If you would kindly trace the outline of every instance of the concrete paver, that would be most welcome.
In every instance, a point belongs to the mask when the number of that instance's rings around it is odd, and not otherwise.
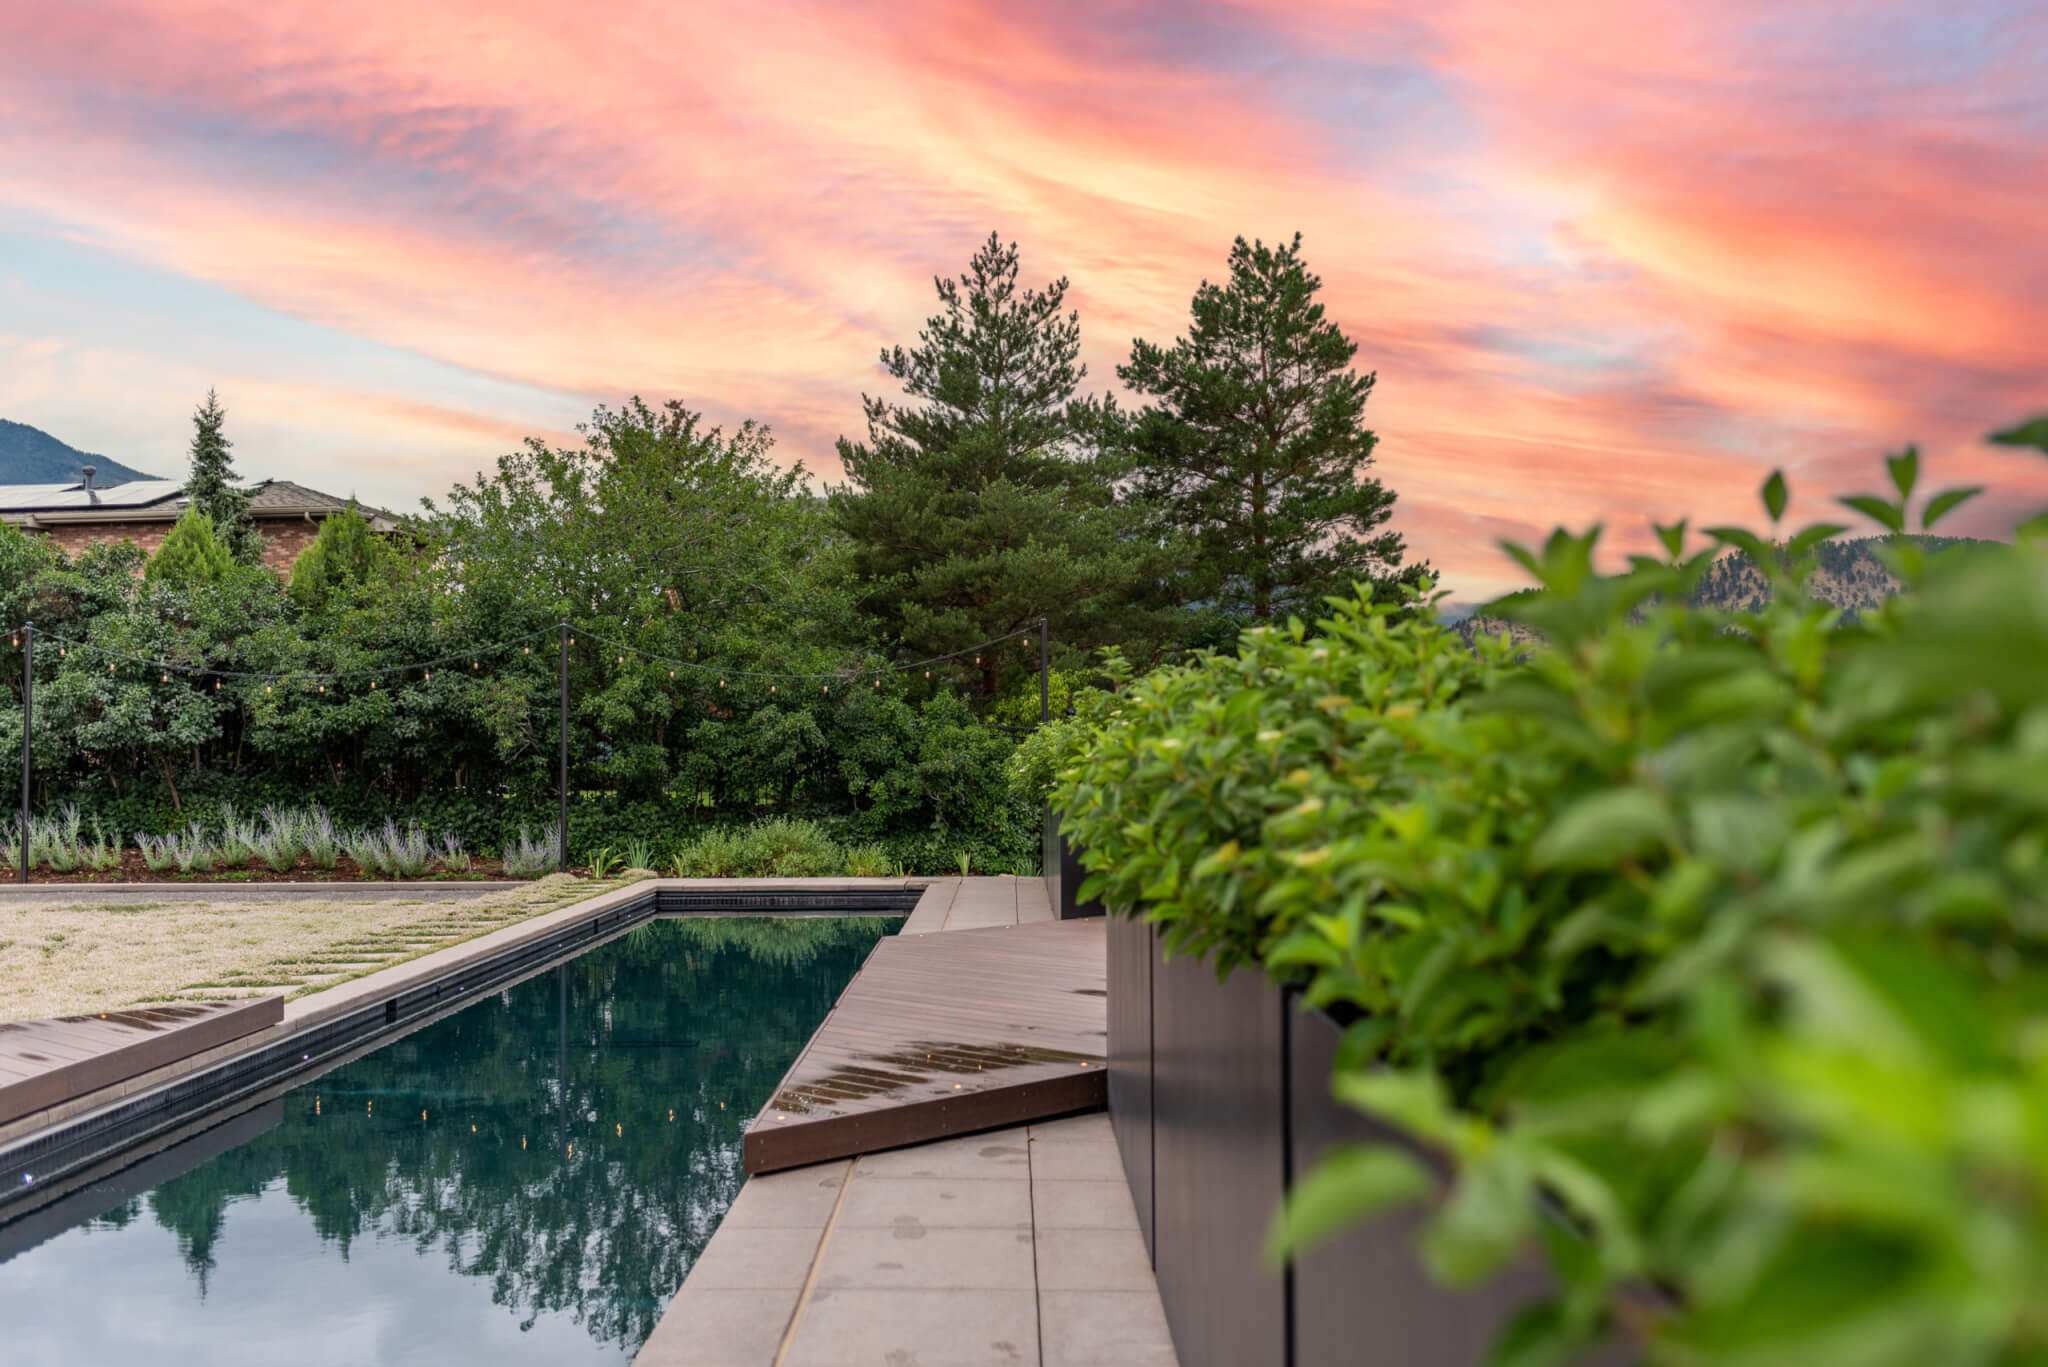
[[[1039,1353],[1036,1295],[1030,1291],[912,1290],[815,1291],[793,1330],[781,1360],[782,1367],[870,1367],[875,1364],[914,1364],[918,1367],[990,1367],[997,1364],[1037,1365]]]
[[[1035,1290],[1034,1243],[1030,1230],[991,1228],[836,1228],[817,1265],[816,1286],[821,1290],[862,1289]]]
[[[774,1361],[800,1296],[799,1290],[699,1289],[686,1283],[673,1299],[650,1337],[633,1361],[636,1367],[764,1367]]]
[[[1035,1229],[1069,1229],[1138,1228],[1135,1206],[1125,1181],[1120,1177],[1115,1180],[1033,1180]]]
[[[1040,1291],[1039,1300],[1043,1340],[1042,1367],[1177,1367],[1177,1361],[1156,1287],[1145,1291]]]
[[[856,1173],[847,1190],[837,1222],[850,1227],[1031,1229],[1029,1179],[1022,1172],[1013,1180],[861,1177],[856,1159]]]

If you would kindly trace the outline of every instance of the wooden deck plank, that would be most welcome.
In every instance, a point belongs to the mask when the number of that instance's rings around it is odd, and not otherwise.
[[[0,1125],[279,1023],[283,1016],[283,998],[274,996],[234,1002],[191,1003],[45,1020],[0,1022]]]
[[[891,937],[880,942],[745,1134],[744,1157],[748,1173],[766,1172],[1101,1106],[1106,1098],[1106,975],[1101,922],[1091,920],[1007,925]]]

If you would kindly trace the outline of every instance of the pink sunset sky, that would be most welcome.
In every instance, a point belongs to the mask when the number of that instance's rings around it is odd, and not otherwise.
[[[1109,388],[1133,338],[1178,335],[1197,283],[1220,276],[1234,235],[1282,241],[1299,229],[1330,309],[1379,378],[1370,413],[1401,528],[1467,598],[1517,582],[1494,542],[1601,520],[1618,547],[1645,545],[1648,519],[1749,517],[1762,475],[1784,465],[1801,515],[1877,483],[1879,454],[1919,441],[1938,480],[1993,486],[1951,529],[1992,535],[2048,499],[2048,462],[1981,443],[1983,432],[2048,409],[2048,7],[2035,0],[1443,0],[1433,3],[937,3],[568,4],[557,0],[353,0],[349,3],[69,0],[0,8],[0,414],[157,474],[182,475],[190,411],[209,384],[221,390],[242,468],[409,510],[531,434],[564,435],[597,404],[635,393],[773,426],[779,457],[836,481],[833,437],[860,431],[859,395],[890,388],[875,360],[933,311],[932,275],[957,273],[989,230],[1020,243],[1029,280],[1069,277],[1093,387]]]

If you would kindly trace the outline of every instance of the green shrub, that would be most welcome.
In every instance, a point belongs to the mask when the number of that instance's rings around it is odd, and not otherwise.
[[[892,863],[886,848],[880,844],[870,843],[849,848],[845,853],[844,872],[847,876],[863,878],[887,877],[891,875]]]
[[[1162,923],[1171,950],[1262,963],[1349,1023],[1334,1093],[1447,1158],[1449,1185],[1397,1149],[1342,1152],[1296,1186],[1274,1242],[1287,1251],[1401,1201],[1430,1201],[1420,1255],[1442,1281],[1470,1285],[1519,1255],[1547,1257],[1560,1294],[1514,1321],[1500,1360],[1553,1363],[1618,1333],[1658,1364],[2020,1364],[2048,1350],[2048,838],[2048,525],[2037,519],[2014,546],[1892,547],[1888,567],[1907,590],[1849,625],[1803,587],[1827,526],[1785,539],[1725,528],[1688,554],[1683,524],[1659,530],[1667,552],[1613,576],[1594,572],[1595,532],[1515,552],[1540,588],[1496,609],[1540,634],[1524,661],[1487,635],[1470,649],[1422,613],[1401,622],[1363,602],[1339,604],[1315,638],[1298,625],[1243,636],[1239,656],[1159,672],[1092,710],[1054,796],[1094,872],[1081,892]],[[1739,612],[1691,605],[1692,591],[1727,547],[1768,568],[1769,599]],[[1901,534],[1919,470],[1911,451],[1890,463],[1893,493],[1846,501]],[[1926,501],[1924,527],[1968,495],[1957,490]],[[1787,496],[1774,474],[1763,494],[1774,524]]]
[[[148,583],[184,587],[216,583],[232,574],[237,567],[230,549],[219,540],[212,520],[196,506],[189,506],[166,535],[144,568],[144,578]]]
[[[709,831],[678,847],[671,856],[671,870],[676,877],[730,877],[747,876],[742,872],[746,853],[740,834],[723,829]]]
[[[841,874],[845,860],[843,851],[822,826],[812,821],[790,818],[773,818],[755,824],[742,833],[740,861],[747,871],[741,876],[764,877],[817,877]]]

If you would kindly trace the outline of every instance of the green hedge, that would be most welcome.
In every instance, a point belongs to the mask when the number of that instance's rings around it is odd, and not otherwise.
[[[1246,633],[1237,655],[1155,673],[1085,708],[1054,797],[1094,873],[1081,893],[1161,923],[1170,950],[1262,964],[1349,1023],[1334,1093],[1442,1153],[1454,1175],[1447,1186],[1398,1150],[1356,1149],[1333,1157],[1298,1184],[1274,1230],[1281,1255],[1399,1203],[1430,1205],[1418,1252],[1440,1280],[1467,1286],[1518,1257],[1546,1257],[1561,1291],[1512,1323],[1496,1362],[1552,1363],[1620,1335],[1653,1362],[1676,1364],[2015,1364],[2048,1361],[2048,868],[2048,525],[2036,518],[2017,543],[1928,552],[1901,535],[1890,562],[1907,591],[1851,626],[1803,589],[1827,525],[1786,537],[1718,528],[1690,547],[1684,525],[1658,529],[1667,552],[1613,576],[1594,571],[1596,532],[1513,551],[1541,587],[1499,610],[1541,634],[1535,649],[1484,636],[1470,649],[1449,629],[1351,601],[1318,626]],[[1748,613],[1688,607],[1689,592],[1728,547],[1770,567],[1771,600]],[[1894,492],[1845,502],[1903,534],[1919,470],[1912,452],[1889,463]],[[1923,527],[1969,496],[1955,490],[1924,502]],[[1787,493],[1775,474],[1763,490],[1774,533]],[[1557,1238],[1538,1201],[1562,1211],[1583,1238]],[[2048,421],[2003,436],[2048,446]]]

